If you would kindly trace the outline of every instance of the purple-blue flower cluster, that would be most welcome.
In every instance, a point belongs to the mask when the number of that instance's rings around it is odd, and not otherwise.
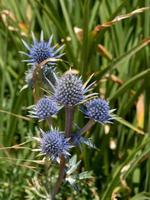
[[[33,33],[32,35],[33,39],[33,45],[28,45],[24,40],[23,42],[28,51],[28,53],[21,52],[30,58],[27,60],[25,60],[31,67],[26,74],[26,81],[34,90],[34,74],[36,67],[44,61],[48,59],[48,62],[42,66],[40,71],[41,75],[41,80],[43,83],[47,82],[49,86],[53,89],[52,95],[43,97],[35,104],[31,112],[32,116],[37,119],[50,121],[49,127],[51,126],[50,130],[46,132],[42,131],[42,136],[40,140],[40,148],[42,153],[43,153],[52,159],[58,161],[62,156],[66,158],[69,154],[69,151],[71,147],[71,142],[75,145],[79,146],[83,143],[91,147],[95,146],[89,140],[82,136],[82,130],[86,130],[92,125],[86,124],[83,128],[79,130],[74,132],[75,133],[70,132],[70,139],[67,133],[67,139],[64,134],[57,129],[52,129],[51,120],[48,119],[57,114],[60,106],[67,108],[66,110],[72,106],[74,111],[78,104],[83,104],[84,108],[83,112],[86,117],[90,118],[89,122],[92,122],[93,126],[95,122],[99,122],[100,124],[111,123],[113,118],[112,114],[113,110],[110,110],[110,106],[106,100],[96,97],[95,98],[95,93],[85,94],[91,90],[93,83],[87,86],[88,81],[83,85],[82,79],[71,70],[61,76],[56,76],[55,70],[56,60],[62,56],[60,53],[62,46],[56,50],[56,46],[52,46],[52,35],[47,42],[43,40],[43,33],[41,33],[40,41],[37,41]],[[74,122],[67,122],[70,123]]]

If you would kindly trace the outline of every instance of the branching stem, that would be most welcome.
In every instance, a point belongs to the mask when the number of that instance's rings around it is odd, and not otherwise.
[[[79,131],[80,134],[83,134],[89,130],[95,123],[96,122],[92,119],[90,119],[85,126],[81,129]]]
[[[40,99],[43,93],[43,91],[39,88],[42,87],[42,79],[41,70],[42,72],[41,67],[41,65],[39,64],[37,65],[36,66],[34,70],[33,77],[33,84],[34,82],[33,89],[33,93],[35,104],[39,99],[39,97]]]
[[[73,121],[74,109],[74,107],[72,106],[66,106],[65,109],[66,116],[65,125],[65,132],[67,138],[68,136],[68,139],[71,135]]]
[[[60,166],[59,175],[55,185],[53,191],[52,190],[51,200],[55,200],[55,197],[56,195],[59,191],[62,183],[66,175],[65,172],[65,160],[64,156],[61,156],[60,161]],[[73,119],[74,111],[74,107],[72,106],[66,106],[65,109],[65,134],[67,138],[68,136],[68,139],[71,135],[72,129]]]
[[[47,117],[47,122],[49,126],[50,129],[52,125],[52,120],[50,116],[48,119]]]
[[[59,191],[61,185],[65,176],[65,159],[63,155],[60,160],[60,166],[59,175],[54,188],[52,193],[51,198],[50,200],[55,200],[55,197],[56,195]]]

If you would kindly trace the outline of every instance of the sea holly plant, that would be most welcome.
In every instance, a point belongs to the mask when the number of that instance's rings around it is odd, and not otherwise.
[[[68,182],[75,188],[77,188],[76,181],[78,179],[89,178],[90,172],[82,172],[79,174],[75,173],[80,163],[75,156],[71,157],[71,148],[80,148],[82,144],[88,145],[90,147],[95,147],[91,140],[83,135],[86,132],[96,123],[102,124],[111,123],[114,118],[113,112],[110,108],[109,104],[106,100],[99,98],[97,93],[92,93],[92,90],[94,83],[89,84],[90,78],[84,85],[81,77],[80,77],[70,69],[65,73],[61,75],[56,72],[58,71],[57,64],[58,61],[63,62],[61,58],[63,55],[62,50],[63,46],[57,48],[57,45],[52,46],[52,35],[48,41],[44,41],[43,36],[43,32],[41,32],[40,41],[38,41],[32,32],[33,43],[29,45],[22,39],[23,43],[27,50],[27,52],[20,52],[29,58],[23,61],[28,63],[29,68],[26,73],[25,79],[28,86],[33,89],[33,94],[35,102],[30,111],[30,116],[39,120],[46,121],[49,126],[49,130],[43,130],[39,127],[41,134],[41,138],[38,138],[39,144],[39,149],[40,153],[59,165],[59,173],[58,178],[50,194],[49,199],[54,200],[64,181]],[[78,108],[89,120],[88,122],[84,127],[80,128],[74,125],[74,114]],[[59,127],[53,127],[53,116],[57,115],[60,109],[65,110],[64,130],[59,130]]]

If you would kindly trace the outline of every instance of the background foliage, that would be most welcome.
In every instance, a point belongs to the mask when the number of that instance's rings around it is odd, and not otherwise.
[[[79,183],[79,192],[74,191],[66,184],[58,195],[58,199],[90,199],[113,200],[118,199],[125,200],[129,199],[134,200],[146,200],[150,199],[150,162],[149,158],[150,152],[150,77],[150,50],[149,46],[150,38],[150,19],[149,0],[96,0],[92,1],[88,0],[47,0],[1,0],[0,9],[0,84],[0,179],[0,199],[4,200],[37,199],[46,199],[47,192],[45,188],[50,189],[49,182],[53,182],[57,174],[57,167],[51,169],[51,162],[47,167],[32,149],[37,148],[37,144],[31,138],[37,135],[37,123],[27,117],[27,107],[33,103],[32,91],[27,89],[20,91],[24,84],[24,74],[28,67],[20,61],[24,58],[17,52],[24,49],[21,39],[22,38],[28,42],[31,41],[31,31],[33,31],[38,38],[42,29],[46,40],[52,33],[54,36],[54,42],[60,44],[65,43],[65,54],[64,59],[83,76],[84,81],[94,72],[92,81],[96,80],[96,89],[101,97],[108,99],[112,108],[116,108],[117,119],[112,126],[103,126],[95,125],[87,135],[92,137],[93,142],[99,150],[92,150],[84,147],[82,152],[76,152],[78,158],[82,160],[79,171],[86,170],[92,171],[92,178],[85,182],[83,181]],[[75,123],[82,127],[87,120],[77,113],[75,117]],[[63,119],[58,117],[55,123],[63,130]],[[63,72],[67,70],[66,65],[60,64],[59,69]]]

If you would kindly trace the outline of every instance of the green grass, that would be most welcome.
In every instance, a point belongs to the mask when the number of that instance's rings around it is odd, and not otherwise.
[[[104,127],[96,125],[86,134],[92,137],[94,143],[99,150],[83,148],[83,152],[76,151],[78,158],[82,160],[81,166],[79,170],[88,170],[93,172],[93,178],[79,184],[81,192],[76,192],[65,184],[57,198],[65,200],[66,196],[72,199],[89,199],[114,200],[116,194],[120,200],[146,200],[150,199],[150,159],[149,161],[150,149],[150,78],[150,9],[136,10],[141,8],[150,6],[149,0],[136,0],[132,1],[122,0],[96,0],[92,1],[88,0],[51,0],[47,1],[37,0],[10,0],[8,1],[2,0],[0,7],[0,80],[0,129],[0,199],[15,200],[26,199],[31,200],[40,199],[44,199],[47,194],[46,187],[46,176],[48,182],[53,182],[58,172],[56,167],[48,169],[40,160],[36,153],[31,150],[37,147],[36,141],[32,141],[32,137],[37,135],[37,123],[27,118],[21,118],[27,115],[26,107],[34,103],[31,89],[26,89],[21,92],[20,91],[24,84],[24,74],[28,67],[20,61],[24,58],[17,52],[24,49],[21,38],[27,41],[31,41],[31,31],[33,31],[38,38],[42,29],[46,40],[53,33],[55,42],[59,44],[65,43],[65,56],[62,58],[67,62],[82,75],[84,81],[94,72],[92,81],[96,80],[95,91],[99,93],[99,96],[104,97],[109,100],[112,108],[116,108],[117,119],[113,125]],[[87,120],[78,112],[75,116],[75,123],[82,127]],[[70,67],[59,63],[59,70],[63,72]],[[58,125],[63,129],[63,119],[58,117]],[[116,16],[125,15],[123,20],[120,16],[119,21],[112,21]],[[75,33],[75,27],[81,28],[80,33]],[[98,26],[104,24],[109,21],[108,27]],[[30,141],[20,146],[14,146],[28,141]],[[100,43],[105,48],[100,48]],[[135,9],[138,13],[132,13]]]

